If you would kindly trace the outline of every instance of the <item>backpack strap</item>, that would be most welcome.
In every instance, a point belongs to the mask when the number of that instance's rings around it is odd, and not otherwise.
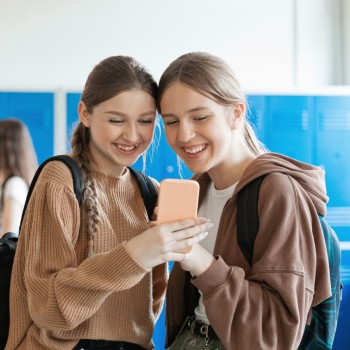
[[[150,222],[152,218],[155,206],[156,206],[158,194],[155,188],[154,184],[150,178],[143,173],[137,170],[133,169],[129,167],[129,169],[131,173],[137,181],[141,192],[141,195],[143,199],[148,216]]]
[[[70,170],[72,174],[74,191],[80,206],[81,205],[83,196],[83,179],[81,171],[78,165],[72,158],[67,155],[58,155],[47,159],[42,163],[36,171],[30,185],[22,213],[19,231],[20,231],[25,213],[27,207],[32,193],[34,189],[36,183],[42,170],[46,164],[52,161],[60,161],[66,164],[66,165]]]
[[[240,248],[248,263],[252,266],[253,254],[255,239],[257,235],[259,227],[258,206],[258,201],[260,186],[265,176],[264,174],[249,183],[238,193],[237,204],[237,241]]]

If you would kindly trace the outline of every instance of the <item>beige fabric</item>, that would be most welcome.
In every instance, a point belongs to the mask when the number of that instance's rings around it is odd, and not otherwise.
[[[99,188],[104,194],[101,201],[101,220],[97,234],[94,240],[94,256],[85,260],[87,244],[85,215],[80,219],[80,209],[73,192],[72,179],[68,168],[62,162],[51,162],[43,170],[31,199],[20,235],[14,265],[10,296],[11,319],[9,340],[6,349],[64,350],[72,349],[81,338],[125,341],[138,344],[148,349],[153,349],[151,338],[155,322],[161,311],[167,276],[167,266],[162,265],[150,271],[145,271],[130,255],[125,248],[125,242],[148,228],[147,224],[148,218],[136,181],[127,171],[120,179],[95,173]]]

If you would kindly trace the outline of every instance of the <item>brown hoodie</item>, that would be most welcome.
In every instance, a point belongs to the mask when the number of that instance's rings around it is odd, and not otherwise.
[[[167,294],[167,346],[171,344],[186,316],[194,314],[194,309],[198,303],[198,288],[203,294],[203,300],[209,321],[227,350],[255,350],[264,349],[289,350],[297,348],[302,336],[310,308],[331,296],[326,248],[317,213],[325,215],[328,198],[325,193],[324,170],[278,154],[268,153],[257,158],[246,169],[233,194],[224,207],[219,227],[214,250],[216,261],[205,273],[193,279],[175,263],[171,274]],[[268,174],[261,185],[258,205],[259,219],[259,231],[255,242],[252,268],[246,261],[237,243],[236,213],[237,207],[237,194],[246,184],[263,174]],[[207,174],[201,174],[194,176],[201,186],[200,201],[202,200],[211,180]]]

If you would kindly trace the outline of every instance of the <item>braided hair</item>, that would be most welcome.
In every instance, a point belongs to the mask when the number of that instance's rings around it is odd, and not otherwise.
[[[81,100],[85,105],[89,113],[92,113],[95,106],[121,93],[135,88],[140,89],[150,94],[155,100],[157,93],[157,85],[153,78],[140,63],[133,58],[128,56],[112,56],[103,60],[92,70],[87,79],[82,95]],[[83,208],[88,216],[87,229],[88,249],[87,256],[93,255],[93,244],[94,238],[97,232],[100,219],[96,181],[92,175],[92,170],[90,161],[91,153],[89,148],[90,138],[90,130],[80,121],[74,131],[71,144],[72,150],[72,158],[77,162],[81,169],[84,179],[84,185]]]

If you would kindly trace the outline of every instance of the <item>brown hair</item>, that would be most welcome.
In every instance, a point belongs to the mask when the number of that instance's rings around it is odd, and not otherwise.
[[[8,118],[0,120],[0,170],[5,178],[12,176],[19,176],[29,185],[38,166],[37,158],[30,134],[27,127],[23,122],[16,118]]]
[[[140,63],[131,57],[125,56],[112,56],[103,60],[92,70],[87,79],[82,95],[81,100],[85,105],[89,113],[92,113],[95,106],[125,91],[136,88],[144,91],[148,93],[156,100],[157,92],[157,85],[153,78]],[[91,154],[89,149],[90,131],[83,123],[79,122],[73,134],[71,146],[72,146],[72,156],[77,162],[82,170],[84,178],[84,197],[83,204],[88,216],[88,225],[87,229],[88,239],[88,257],[93,253],[93,239],[96,234],[99,220],[98,201],[96,184],[91,172],[90,159]]]
[[[192,52],[179,57],[169,65],[160,78],[157,99],[157,109],[161,114],[160,103],[165,90],[172,84],[176,82],[181,82],[198,91],[218,103],[227,106],[231,106],[241,102],[247,105],[246,97],[241,88],[238,80],[232,69],[225,61],[220,58],[205,52]],[[245,115],[243,129],[244,138],[248,147],[254,155],[258,156],[266,152],[266,149],[256,136],[249,122]]]

